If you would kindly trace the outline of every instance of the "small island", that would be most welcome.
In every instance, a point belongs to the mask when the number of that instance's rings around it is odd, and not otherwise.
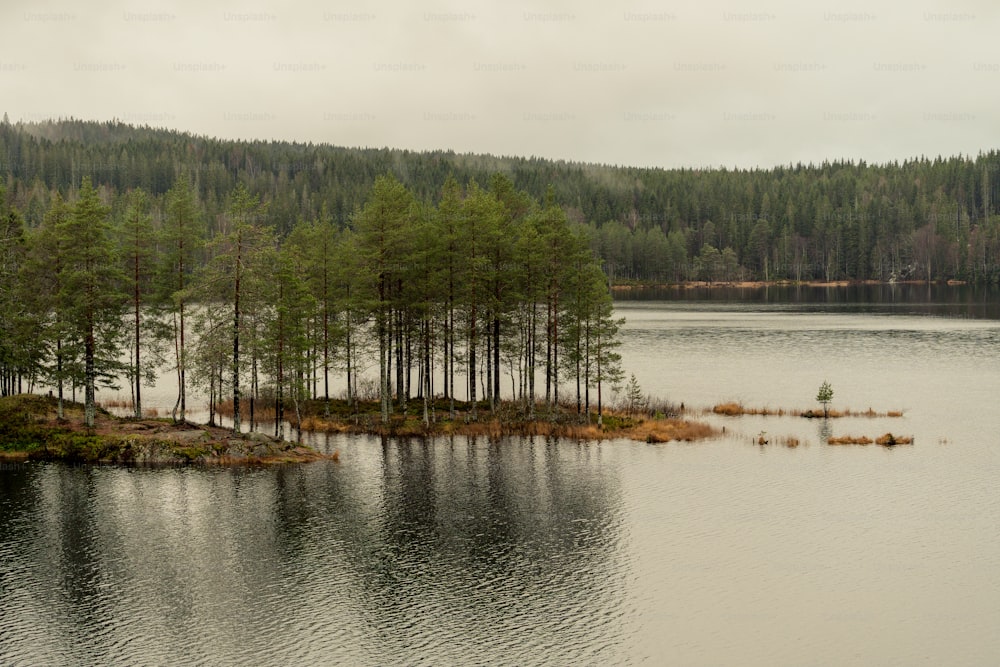
[[[378,401],[356,401],[353,406],[343,399],[331,399],[328,405],[321,400],[303,402],[301,429],[308,432],[370,434],[399,437],[447,436],[452,435],[498,437],[534,436],[589,440],[627,439],[646,443],[690,442],[718,436],[720,431],[706,423],[685,419],[680,410],[668,404],[646,405],[636,410],[616,409],[603,411],[599,424],[597,414],[579,414],[573,409],[562,407],[550,408],[540,403],[532,414],[527,413],[520,401],[501,401],[494,411],[489,410],[489,401],[478,401],[474,413],[470,401],[454,401],[454,412],[450,400],[439,398],[428,404],[428,415],[425,422],[422,401],[411,401],[407,412],[396,411],[385,424],[380,421]]]
[[[235,435],[230,429],[160,418],[133,419],[115,416],[105,409],[98,409],[93,429],[85,426],[84,405],[66,401],[61,419],[57,416],[58,400],[47,396],[24,394],[0,398],[0,460],[46,460],[88,463],[142,464],[250,464],[298,463],[339,459],[339,453],[328,454],[257,431]],[[629,439],[646,443],[689,442],[715,437],[720,431],[708,424],[684,419],[676,414],[604,414],[603,424],[581,423],[575,414],[559,413],[526,420],[505,403],[495,414],[484,410],[476,420],[471,417],[471,405],[459,401],[452,419],[446,401],[433,408],[440,418],[426,425],[417,414],[395,414],[387,424],[379,423],[377,403],[348,405],[345,400],[331,401],[331,414],[325,418],[321,401],[310,401],[303,406],[302,432],[347,433],[397,437],[426,437],[454,435],[495,437],[516,436],[560,437],[581,440]]]

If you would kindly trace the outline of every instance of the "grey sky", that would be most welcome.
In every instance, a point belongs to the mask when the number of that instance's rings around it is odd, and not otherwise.
[[[79,2],[6,1],[0,9],[0,107],[13,121],[65,116],[165,126],[212,136],[325,142],[339,145],[451,150],[642,166],[759,166],[849,158],[877,161],[975,152],[997,147],[1000,127],[1000,13],[994,0],[948,2],[892,1],[814,3],[788,0],[765,2],[517,2],[295,2],[108,2],[92,8]]]

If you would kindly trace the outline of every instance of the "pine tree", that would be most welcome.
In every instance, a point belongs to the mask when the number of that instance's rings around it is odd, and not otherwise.
[[[357,356],[363,340],[358,334],[364,325],[367,310],[365,301],[361,298],[364,294],[363,261],[358,246],[357,236],[349,230],[345,230],[339,237],[339,242],[334,251],[334,270],[332,274],[334,299],[333,307],[338,314],[338,325],[342,331],[343,351],[343,366],[346,376],[346,398],[349,407],[356,408],[357,364]]]
[[[392,347],[393,303],[397,293],[411,214],[412,194],[400,183],[390,176],[381,176],[376,181],[368,201],[354,220],[361,264],[360,279],[361,297],[367,302],[368,310],[375,318],[379,349],[379,386],[381,422],[388,423],[391,408],[390,372]]]
[[[257,196],[251,195],[244,185],[240,184],[232,194],[224,218],[225,227],[212,243],[213,257],[199,276],[198,293],[207,302],[222,300],[228,302],[232,315],[229,331],[230,349],[229,376],[233,402],[233,431],[238,434],[242,428],[241,402],[243,397],[241,379],[245,372],[245,356],[241,356],[241,338],[246,332],[246,314],[261,306],[262,297],[254,291],[269,281],[261,272],[252,270],[260,254],[275,247],[273,232],[263,225],[266,207]],[[208,346],[212,343],[205,340],[204,345]],[[210,330],[215,332],[216,325]],[[203,344],[201,337],[198,345]]]
[[[131,346],[132,362],[129,374],[132,382],[134,415],[137,419],[142,417],[141,388],[144,382],[148,386],[154,385],[157,372],[165,361],[165,344],[171,333],[160,317],[160,305],[155,298],[153,281],[154,275],[156,241],[150,213],[150,199],[142,189],[136,189],[125,195],[125,210],[120,229],[121,253],[124,259],[133,320]]]
[[[186,319],[188,303],[190,299],[190,278],[195,270],[197,257],[204,241],[204,224],[196,192],[187,175],[182,173],[166,196],[166,216],[163,229],[163,250],[161,254],[161,272],[160,286],[164,291],[164,300],[168,297],[172,304],[175,358],[178,387],[178,395],[173,411],[175,422],[184,422],[186,418],[187,362]]]
[[[624,389],[625,411],[627,415],[631,417],[645,409],[646,401],[640,386],[634,374],[631,374],[629,380]]]
[[[314,346],[322,353],[323,396],[325,416],[329,417],[330,399],[329,388],[333,349],[338,339],[336,298],[337,294],[337,261],[336,254],[338,243],[337,231],[324,205],[319,218],[309,223],[301,222],[293,229],[285,244],[289,249],[293,249],[303,264],[309,290],[317,305],[317,339]]]
[[[603,274],[596,265],[592,265],[590,272],[590,286],[594,297],[589,314],[587,329],[587,386],[596,386],[598,425],[603,427],[603,385],[608,384],[617,390],[623,378],[621,357],[617,350],[621,343],[618,334],[620,327],[626,322],[624,318],[614,318],[612,298]]]
[[[233,431],[238,434],[241,430],[241,403],[242,395],[240,383],[241,372],[240,341],[243,314],[248,301],[243,282],[252,275],[245,270],[255,252],[271,246],[260,223],[266,209],[256,196],[252,196],[241,183],[231,196],[227,213],[231,226],[228,237],[230,243],[228,258],[231,270],[232,284],[233,325],[232,330],[233,341],[232,364],[233,416]]]
[[[545,259],[538,229],[539,213],[535,211],[529,215],[521,227],[515,254],[518,259],[519,269],[518,274],[520,282],[518,288],[522,326],[524,332],[523,361],[524,373],[523,390],[529,418],[534,419],[536,398],[535,384],[536,358],[539,349],[538,338],[538,315],[540,304],[545,303],[547,291],[543,278],[545,267]]]
[[[461,297],[466,309],[466,344],[468,352],[468,370],[469,400],[471,404],[471,417],[473,421],[478,420],[477,403],[477,355],[481,331],[479,322],[488,298],[489,266],[488,256],[490,241],[490,234],[499,228],[500,206],[489,193],[481,189],[475,182],[470,182],[463,206],[463,224],[459,233],[459,246],[465,250],[465,260],[462,273],[463,291]]]
[[[67,330],[64,313],[59,302],[61,292],[60,281],[63,277],[63,266],[66,260],[67,245],[72,240],[60,238],[58,230],[67,224],[73,213],[72,209],[57,192],[40,225],[30,236],[27,256],[20,277],[21,302],[31,311],[35,338],[40,349],[38,354],[40,379],[57,390],[57,415],[60,420],[64,417],[64,389],[66,382],[82,382],[83,377],[73,372],[78,365],[70,347],[66,345]]]
[[[18,211],[7,205],[4,190],[0,186],[0,313],[4,314],[0,320],[0,395],[20,393],[23,376],[36,364],[32,350],[30,330],[27,326],[31,312],[21,298],[18,282],[26,258],[27,248],[23,218]]]
[[[61,244],[66,248],[65,260],[59,276],[60,291],[58,308],[68,328],[69,338],[81,346],[84,359],[85,425],[94,427],[96,408],[96,387],[99,383],[114,387],[114,380],[123,369],[119,359],[123,345],[122,334],[123,312],[126,300],[122,287],[124,279],[116,254],[109,217],[109,208],[103,205],[88,176],[84,177],[78,199],[73,208],[73,214],[61,223],[57,229]]]
[[[296,424],[301,424],[300,405],[309,373],[307,353],[310,347],[308,323],[315,311],[316,301],[308,288],[307,267],[298,245],[285,243],[278,252],[264,254],[261,258],[273,261],[276,268],[273,275],[273,308],[269,309],[269,319],[266,338],[266,352],[275,387],[275,400],[277,437],[284,439],[284,429],[286,397],[290,396],[296,410]]]
[[[459,296],[462,280],[463,254],[459,245],[459,235],[462,228],[462,194],[460,186],[453,176],[449,175],[442,188],[441,195],[434,220],[437,242],[436,254],[442,268],[442,296],[444,300],[443,327],[443,336],[444,394],[450,401],[450,418],[455,419],[455,366],[459,361],[456,345],[456,310],[460,300]]]
[[[834,393],[832,388],[828,381],[824,381],[820,387],[817,394],[816,400],[823,405],[824,413],[824,418],[829,418],[829,404],[832,400]]]

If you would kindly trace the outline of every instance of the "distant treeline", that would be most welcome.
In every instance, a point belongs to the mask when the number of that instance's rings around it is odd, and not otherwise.
[[[56,191],[70,200],[85,176],[112,196],[140,187],[159,202],[181,173],[189,173],[207,217],[209,235],[217,229],[232,191],[240,183],[269,206],[268,224],[283,236],[299,221],[317,219],[323,210],[338,227],[345,228],[366,200],[378,175],[392,174],[420,201],[436,204],[447,176],[486,188],[491,174],[504,174],[517,189],[540,201],[550,186],[571,223],[589,228],[589,240],[612,280],[654,281],[760,279],[960,279],[995,284],[1000,278],[1000,155],[995,149],[974,157],[924,158],[879,165],[844,162],[745,170],[640,169],[523,158],[382,149],[353,149],[306,143],[228,141],[114,122],[101,123],[71,120],[0,125],[0,183],[5,183],[9,202],[23,214],[29,228],[39,225]]]

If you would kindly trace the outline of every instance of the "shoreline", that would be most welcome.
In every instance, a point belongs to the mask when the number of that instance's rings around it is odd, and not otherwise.
[[[64,401],[64,419],[56,418],[57,400],[47,396],[23,394],[0,398],[0,462],[49,461],[92,464],[159,465],[258,465],[339,460],[339,452],[324,454],[311,447],[275,438],[259,431],[236,435],[228,428],[184,422],[175,424],[170,418],[119,418],[99,406],[93,428],[84,427],[82,404]],[[327,419],[319,417],[322,401],[311,401],[300,430],[311,433],[342,433],[386,437],[445,437],[455,435],[473,437],[547,437],[594,441],[621,439],[650,443],[691,442],[718,436],[719,430],[705,423],[676,416],[605,414],[603,426],[578,419],[576,413],[556,412],[555,419],[521,418],[504,411],[502,418],[484,409],[478,420],[470,420],[465,409],[456,412],[455,419],[439,418],[426,427],[419,416],[395,414],[387,425],[380,422],[378,413],[368,408],[349,415],[346,400],[331,400],[341,414]],[[440,416],[449,412],[436,407]]]
[[[308,462],[322,460],[338,460],[340,454],[324,454],[312,448],[275,438],[259,432],[233,434],[231,429],[187,422],[175,423],[170,419],[132,419],[117,417],[98,407],[93,429],[84,426],[83,405],[64,400],[64,419],[57,418],[57,399],[46,396],[22,394],[0,398],[0,462],[59,461],[71,463],[145,465],[259,465]]]
[[[826,281],[816,280],[800,281],[790,280],[752,281],[748,280],[740,281],[683,281],[675,283],[621,283],[612,285],[610,289],[614,292],[625,292],[635,290],[660,289],[684,290],[693,289],[718,289],[722,288],[743,289],[757,289],[775,287],[798,287],[819,288],[867,286],[916,285],[933,285],[962,286],[970,284],[966,281],[950,279],[937,281],[931,280],[904,280],[890,281],[868,280],[844,280]]]
[[[339,460],[339,452],[324,454],[309,446],[278,439],[257,430],[236,435],[227,427],[175,422],[168,418],[136,419],[116,416],[99,407],[93,429],[83,426],[83,405],[64,400],[64,419],[56,418],[57,399],[45,396],[24,394],[0,398],[0,464],[33,461],[60,461],[70,463],[140,465],[260,465]],[[324,417],[326,405],[321,399],[304,402],[300,432],[315,434],[351,434],[377,437],[428,438],[456,436],[497,438],[516,437],[560,438],[581,441],[627,440],[652,444],[706,440],[725,434],[727,430],[687,416],[701,414],[735,418],[746,415],[811,418],[862,417],[903,417],[903,410],[889,412],[833,410],[827,415],[810,410],[752,408],[733,403],[717,405],[694,413],[663,407],[662,411],[625,414],[614,410],[605,412],[602,426],[597,424],[594,412],[587,418],[567,408],[549,414],[541,405],[533,417],[519,412],[521,405],[503,402],[497,415],[484,405],[478,419],[471,419],[470,405],[457,401],[453,419],[444,399],[434,403],[431,424],[423,423],[421,401],[411,401],[410,412],[392,414],[388,423],[382,424],[376,402],[363,402],[350,407],[344,399],[330,399],[330,416]]]

